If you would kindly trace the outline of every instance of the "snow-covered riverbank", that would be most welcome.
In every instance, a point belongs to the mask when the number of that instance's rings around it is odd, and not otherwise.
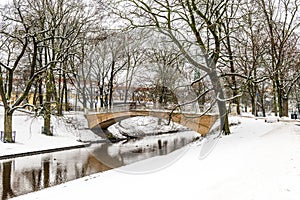
[[[15,198],[20,200],[47,199],[97,199],[102,198],[125,199],[201,199],[210,200],[215,199],[242,200],[261,200],[269,199],[276,200],[297,200],[300,195],[300,156],[300,126],[290,122],[266,123],[262,120],[256,120],[252,118],[242,118],[240,126],[235,126],[232,130],[233,134],[229,136],[224,136],[216,143],[206,139],[183,148],[167,155],[155,157],[113,170],[93,175],[40,191]],[[215,143],[215,148],[206,156],[200,156],[202,152],[209,152]],[[161,167],[156,170],[148,171],[150,165]],[[137,169],[145,171],[137,175],[132,174]],[[168,164],[168,160],[175,161]]]
[[[81,115],[68,115],[64,117],[52,117],[52,121],[53,131],[54,136],[49,137],[41,133],[41,129],[43,125],[43,117],[35,117],[34,115],[22,112],[16,111],[13,117],[13,131],[16,131],[16,142],[11,144],[7,143],[0,142],[0,157],[10,155],[31,152],[53,149],[68,147],[75,147],[79,145],[83,145],[85,141],[90,141],[97,140],[101,139],[89,130],[84,129],[85,123],[83,114]],[[3,122],[4,118],[3,113],[3,107],[0,107],[0,130],[3,130]],[[75,124],[78,127],[74,127]]]
[[[155,117],[149,116],[140,116],[138,117],[134,117],[126,119],[123,120],[113,125],[108,128],[108,132],[109,130],[115,138],[119,139],[134,138],[138,138],[146,136],[156,135],[169,133],[172,132],[176,132],[185,131],[189,130],[185,127],[179,124],[171,122],[169,125],[168,120],[164,119],[160,119]]]

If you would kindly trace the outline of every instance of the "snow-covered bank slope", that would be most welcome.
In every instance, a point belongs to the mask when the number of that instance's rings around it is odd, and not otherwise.
[[[248,119],[243,118],[240,126],[234,127],[232,135],[221,138],[213,151],[208,156],[203,159],[199,159],[199,155],[202,148],[207,148],[205,145],[196,143],[187,147],[185,152],[175,152],[166,156],[156,157],[117,169],[94,175],[77,180],[55,187],[46,189],[42,191],[18,197],[16,199],[76,199],[104,199],[108,198],[115,199],[176,199],[233,200],[264,200],[268,199],[277,200],[294,200],[299,199],[300,193],[300,126],[297,126],[293,123],[283,123],[283,122],[271,124],[266,123],[262,120]],[[125,173],[132,171],[136,168],[146,167],[152,163],[159,163],[175,156],[179,156],[179,160],[168,167],[163,168],[153,173],[146,173],[139,175],[134,175],[131,173]]]
[[[126,119],[123,120],[109,127],[108,126],[108,131],[116,138],[120,139],[124,139],[128,137],[138,138],[146,136],[153,135],[166,134],[172,132],[186,131],[189,129],[179,124],[171,122],[172,123],[168,124],[168,120],[156,118],[157,117],[147,116],[139,116],[137,117],[133,117]]]
[[[12,144],[4,143],[0,141],[0,156],[22,153],[51,149],[74,146],[78,145],[82,145],[83,143],[77,141],[85,141],[98,139],[100,138],[89,130],[80,130],[79,127],[75,127],[70,123],[66,123],[66,119],[76,120],[83,123],[82,115],[74,115],[66,117],[56,117],[52,116],[52,120],[53,132],[54,136],[51,137],[41,134],[41,129],[43,125],[43,117],[35,117],[27,113],[20,112],[16,111],[13,117],[13,131],[16,131],[16,142]],[[4,130],[3,123],[4,118],[3,113],[3,107],[0,107],[0,130]]]

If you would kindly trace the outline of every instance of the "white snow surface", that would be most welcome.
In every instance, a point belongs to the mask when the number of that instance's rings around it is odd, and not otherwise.
[[[126,136],[135,137],[140,137],[152,135],[162,134],[170,132],[184,131],[189,129],[179,124],[171,122],[172,123],[168,124],[168,120],[156,118],[157,117],[147,116],[137,116],[139,117],[134,117],[122,120],[122,121],[111,126],[107,129],[117,138],[126,138]]]
[[[56,117],[52,116],[51,122],[53,127],[53,136],[47,136],[41,133],[41,129],[43,125],[43,117],[36,117],[33,115],[27,113],[16,111],[13,117],[13,131],[16,131],[16,143],[4,143],[0,141],[0,156],[29,152],[51,149],[74,146],[81,145],[85,143],[78,141],[92,141],[98,139],[99,141],[99,137],[95,135],[92,131],[84,129],[85,123],[86,123],[83,115],[71,115],[64,117]],[[4,131],[4,122],[3,107],[0,107],[0,130]]]
[[[18,200],[77,199],[129,199],[133,200],[148,199],[168,199],[241,200],[298,200],[300,196],[300,129],[299,122],[288,122],[266,123],[262,119],[246,118],[240,118],[240,124],[232,127],[232,134],[228,136],[223,136],[219,140],[207,138],[187,146],[168,155],[155,157],[116,169],[96,174],[36,192],[14,198]],[[150,165],[160,164],[167,163],[154,171],[147,171]],[[144,173],[133,174],[135,169],[145,169]],[[173,161],[167,165],[168,159]],[[179,157],[175,162],[174,157]]]

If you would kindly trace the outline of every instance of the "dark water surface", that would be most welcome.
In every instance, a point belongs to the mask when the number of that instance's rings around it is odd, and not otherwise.
[[[181,148],[191,142],[195,139],[195,134],[189,132],[177,134],[147,137],[137,140],[122,141],[118,143],[113,143],[93,144],[91,147],[38,155],[15,158],[14,159],[0,160],[0,181],[2,186],[0,189],[0,198],[3,200],[24,194],[40,190],[49,187],[96,173],[105,171],[123,166],[141,160],[160,155],[164,155]]]

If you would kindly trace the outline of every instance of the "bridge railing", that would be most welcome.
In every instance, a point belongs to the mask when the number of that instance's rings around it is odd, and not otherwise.
[[[103,108],[89,109],[85,109],[85,113],[87,114],[98,113],[108,113],[121,112],[137,110],[144,111],[149,111],[158,112],[156,111],[163,112],[169,112],[173,110],[171,108],[159,107],[152,106],[152,107],[142,103],[140,104],[135,103],[137,102],[126,102],[128,103],[121,102],[117,102],[119,103],[114,103],[111,108]],[[202,111],[206,109],[203,108],[200,108],[196,109],[193,107],[184,107],[183,110],[177,110],[173,113],[200,114],[205,113]],[[210,114],[215,114],[214,112]]]

